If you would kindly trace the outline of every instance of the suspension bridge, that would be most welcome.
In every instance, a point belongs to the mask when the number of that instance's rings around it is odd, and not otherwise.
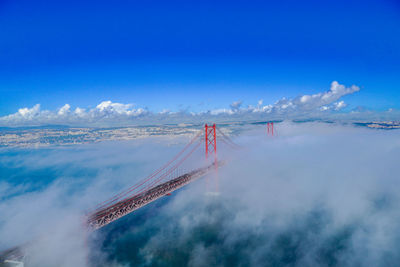
[[[212,172],[217,173],[218,168],[224,165],[225,161],[218,159],[217,148],[217,137],[219,146],[223,145],[235,150],[240,147],[236,144],[214,124],[210,125],[205,124],[204,129],[198,132],[183,149],[178,152],[171,160],[145,178],[121,192],[103,201],[86,213],[84,217],[84,225],[89,232],[99,229],[153,202],[162,197],[170,195],[171,193]],[[23,266],[22,261],[26,254],[23,246],[19,246],[0,252],[0,266]],[[207,189],[218,193],[218,175],[216,175],[212,181],[207,180]],[[274,122],[267,122],[267,136],[274,136]],[[195,155],[196,153],[206,155],[204,156]],[[203,143],[204,150],[201,149]]]
[[[199,131],[182,150],[181,150],[169,161],[164,165],[145,178],[121,192],[103,201],[86,213],[84,218],[86,230],[91,231],[99,229],[123,217],[164,196],[169,195],[173,192],[212,172],[217,172],[217,169],[225,164],[225,161],[219,160],[217,155],[217,137],[219,146],[223,145],[237,150],[239,146],[236,144],[214,124],[210,125],[205,124],[204,130]],[[6,260],[11,261],[20,260],[25,256],[23,245],[0,253],[0,264]],[[216,174],[212,181],[207,180],[207,190],[218,191],[218,178]],[[270,128],[268,123],[268,133]],[[195,155],[196,153],[204,156]]]

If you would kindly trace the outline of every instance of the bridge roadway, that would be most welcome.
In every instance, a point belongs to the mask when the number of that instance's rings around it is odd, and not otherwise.
[[[152,188],[142,193],[127,199],[124,199],[116,203],[109,207],[104,208],[89,216],[87,221],[88,223],[89,229],[94,230],[101,228],[118,219],[160,198],[180,188],[205,175],[210,171],[224,164],[224,162],[218,161],[208,166],[197,169],[173,179]]]

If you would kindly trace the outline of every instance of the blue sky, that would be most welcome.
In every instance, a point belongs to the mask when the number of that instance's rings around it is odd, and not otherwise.
[[[42,108],[53,110],[67,103],[74,107],[92,108],[102,101],[108,100],[121,103],[132,103],[157,112],[165,109],[198,111],[227,107],[234,101],[241,100],[244,105],[256,105],[260,98],[266,103],[272,103],[284,97],[292,98],[301,95],[327,91],[332,81],[336,80],[347,86],[354,84],[362,88],[358,93],[342,97],[350,107],[363,106],[379,110],[400,107],[400,5],[396,0],[346,1],[217,1],[84,1],[3,1],[0,5],[0,117],[15,112],[22,107],[31,107],[39,102]]]

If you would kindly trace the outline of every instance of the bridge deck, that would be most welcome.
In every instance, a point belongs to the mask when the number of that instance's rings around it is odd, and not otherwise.
[[[211,170],[223,164],[222,162],[217,162],[205,167],[197,169],[166,182],[152,188],[140,194],[127,199],[122,200],[111,206],[98,211],[88,217],[88,224],[90,229],[95,230],[100,228],[142,207],[156,200],[161,197],[166,195],[205,175]]]

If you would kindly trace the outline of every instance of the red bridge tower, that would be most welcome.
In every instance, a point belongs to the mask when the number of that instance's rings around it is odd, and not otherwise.
[[[214,156],[215,176],[215,188],[216,194],[218,191],[218,177],[217,168],[218,170],[217,161],[217,155],[216,134],[216,125],[215,123],[211,126],[205,124],[205,156],[207,161],[209,157],[210,156]]]
[[[205,124],[205,155],[207,160],[210,154],[211,156],[214,152],[214,158],[216,162],[217,155],[216,138],[216,125],[214,124],[211,126],[207,126],[209,125]]]

